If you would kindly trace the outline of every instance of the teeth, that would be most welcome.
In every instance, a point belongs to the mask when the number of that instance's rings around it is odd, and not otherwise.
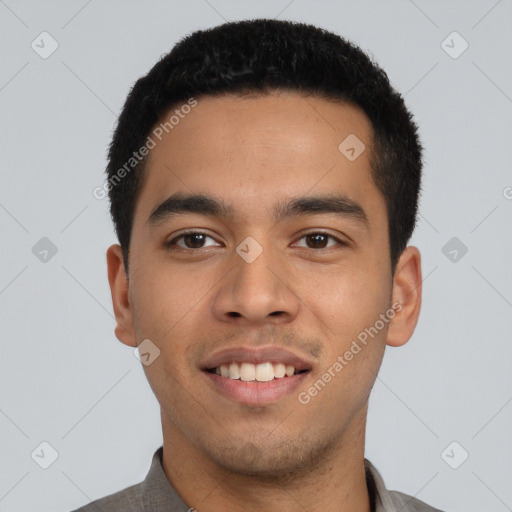
[[[278,363],[274,365],[274,377],[279,378],[280,378],[284,377],[286,373],[286,369],[285,365],[281,363]]]
[[[239,379],[240,377],[240,369],[239,365],[235,362],[233,362],[229,367],[229,378],[234,379]]]
[[[236,380],[240,379],[248,382],[252,381],[265,382],[271,381],[275,378],[282,378],[286,376],[293,376],[295,372],[295,367],[291,365],[285,365],[282,363],[276,363],[266,362],[255,365],[250,363],[240,363],[233,362],[229,365],[222,365],[215,369],[215,373],[224,377]]]
[[[269,362],[265,363],[256,365],[255,374],[255,378],[257,381],[264,382],[270,381],[274,379],[274,369],[272,363]]]
[[[250,381],[255,380],[256,373],[256,369],[255,365],[247,363],[242,363],[240,366],[240,379],[243,381]]]

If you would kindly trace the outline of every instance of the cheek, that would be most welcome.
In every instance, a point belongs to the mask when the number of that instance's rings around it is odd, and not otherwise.
[[[308,307],[312,311],[317,329],[325,330],[325,354],[311,387],[301,390],[314,405],[315,413],[330,418],[327,422],[334,428],[338,428],[340,424],[361,408],[368,398],[384,355],[387,324],[381,329],[373,330],[376,323],[387,309],[390,287],[386,285],[386,279],[366,269],[360,271],[332,274],[315,280],[315,285],[310,291]],[[332,409],[333,404],[340,404],[339,408]]]
[[[132,282],[132,292],[134,299],[134,317],[136,321],[136,327],[142,336],[157,339],[164,341],[173,337],[173,333],[188,321],[188,317],[194,314],[194,309],[204,306],[208,291],[211,287],[210,280],[203,272],[196,271],[192,268],[173,268],[160,262],[154,262],[145,264],[150,270],[140,274]]]
[[[385,278],[377,268],[359,268],[338,266],[329,272],[315,275],[314,281],[303,281],[303,294],[306,304],[317,317],[321,319],[330,330],[330,337],[335,336],[341,342],[346,341],[357,335],[361,330],[374,324],[380,314],[385,312],[388,305],[391,289]]]
[[[173,389],[179,389],[183,382],[190,379],[190,373],[195,371],[187,355],[196,338],[204,329],[204,324],[199,319],[205,320],[205,311],[214,283],[218,281],[213,274],[191,268],[171,268],[169,264],[155,261],[145,264],[145,272],[135,273],[131,284],[134,301],[133,306],[134,324],[138,342],[149,338],[160,350],[159,357],[150,365],[143,368],[157,396],[164,394]]]

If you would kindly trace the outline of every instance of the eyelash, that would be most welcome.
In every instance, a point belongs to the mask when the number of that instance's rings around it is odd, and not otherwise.
[[[169,250],[173,250],[180,249],[186,251],[192,251],[196,252],[201,250],[206,248],[205,247],[197,248],[186,248],[178,246],[175,246],[175,242],[183,238],[184,236],[192,234],[204,235],[208,238],[215,239],[207,233],[200,231],[195,231],[193,230],[182,233],[165,244]],[[326,236],[331,239],[335,240],[339,246],[344,247],[349,245],[345,242],[327,232],[321,231],[313,231],[302,235],[299,240],[311,235],[322,235]],[[325,250],[332,249],[332,246],[328,247],[316,249],[310,249],[317,252]],[[304,247],[303,248],[309,249],[311,248]]]

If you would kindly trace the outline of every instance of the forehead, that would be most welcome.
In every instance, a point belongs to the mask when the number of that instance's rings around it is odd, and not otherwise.
[[[155,146],[150,152],[146,166],[147,174],[136,209],[135,222],[142,217],[146,220],[157,206],[174,193],[222,196],[225,203],[232,205],[235,216],[245,220],[261,218],[268,212],[275,212],[275,204],[291,197],[338,192],[347,198],[365,206],[365,210],[382,209],[383,199],[373,183],[370,171],[370,154],[372,147],[372,130],[370,121],[358,107],[349,104],[332,102],[316,97],[306,97],[290,91],[261,96],[239,97],[230,95],[198,98],[196,106],[173,120],[155,141]],[[180,106],[162,118],[163,123]]]

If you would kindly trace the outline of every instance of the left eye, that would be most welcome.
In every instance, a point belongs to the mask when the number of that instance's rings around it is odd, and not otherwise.
[[[305,239],[308,241],[310,241],[313,247],[307,247],[305,248],[324,249],[332,246],[333,245],[325,247],[325,244],[328,239],[332,239],[339,245],[346,245],[344,242],[333,236],[327,233],[321,232],[315,232],[313,233],[309,233],[302,236],[300,240]]]
[[[188,233],[183,233],[166,244],[172,248],[172,246],[177,245],[182,248],[187,249],[199,249],[204,248],[201,246],[197,247],[197,244],[201,244],[205,239],[209,238],[213,240],[213,238],[209,236],[205,233],[199,232],[186,232]],[[182,239],[187,243],[190,242],[192,247],[186,245],[184,248],[182,245],[175,244],[177,243],[175,242]]]

